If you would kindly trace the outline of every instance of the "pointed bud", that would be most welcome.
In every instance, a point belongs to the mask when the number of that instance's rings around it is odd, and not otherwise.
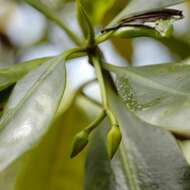
[[[72,158],[74,157],[81,152],[88,143],[88,139],[89,133],[86,131],[84,130],[76,134],[76,136],[74,138],[72,150],[70,157]]]
[[[107,136],[107,147],[109,158],[112,159],[118,148],[121,141],[121,137],[122,138],[119,126],[113,126],[109,132]]]

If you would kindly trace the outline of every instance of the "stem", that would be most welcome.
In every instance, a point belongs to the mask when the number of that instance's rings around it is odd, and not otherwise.
[[[105,83],[104,78],[102,67],[102,63],[101,62],[100,57],[92,57],[92,62],[95,68],[96,74],[99,82],[101,94],[102,98],[103,106],[112,126],[114,126],[118,125],[117,119],[115,118],[114,114],[110,111],[109,106],[107,94],[106,87]]]
[[[106,32],[98,35],[95,40],[97,45],[98,44],[99,44],[109,39],[110,37],[111,39],[111,37],[114,33],[116,31],[108,31],[110,32]]]
[[[109,110],[107,110],[107,114],[112,125],[113,126],[118,126],[118,123],[113,113]]]
[[[79,46],[83,45],[82,44],[82,43],[78,36],[74,35],[76,34],[72,32],[66,25],[58,16],[54,11],[50,9],[45,5],[38,0],[25,0],[25,1],[36,9],[38,10],[49,19],[51,20],[63,29],[74,43]]]
[[[62,53],[60,54],[64,57],[65,61],[67,61],[71,59],[81,57],[85,55],[86,55],[86,49],[84,48],[72,48],[74,49],[70,49],[66,51],[65,51]]]
[[[90,122],[90,124],[86,129],[85,127],[85,131],[89,134],[97,127],[106,116],[106,113],[104,109],[91,124]]]
[[[46,17],[54,22],[64,30],[70,38],[76,45],[81,46],[82,44],[81,40],[73,33],[57,15],[54,11],[50,9],[45,5],[38,0],[25,0],[26,2],[38,10],[46,16]],[[96,56],[98,57],[92,57],[92,62],[95,68],[98,80],[100,85],[102,100],[105,111],[109,118],[112,125],[117,125],[117,121],[113,114],[109,109],[108,100],[107,96],[105,83],[104,80],[102,68],[101,61],[98,55]],[[65,60],[67,60],[74,57],[78,57],[74,54],[81,54],[79,53],[85,54],[83,53],[87,50],[86,49],[76,48],[77,49],[72,49],[61,54]],[[97,38],[97,42],[100,43],[109,38],[112,33],[113,32],[108,33],[108,34],[100,36],[100,37],[99,41]],[[103,112],[101,116],[103,117]],[[98,117],[97,120],[99,119]]]
[[[101,93],[101,94],[103,105],[106,111],[107,109],[108,111],[109,106],[108,105],[108,101],[107,96],[106,89],[104,81],[104,79],[101,66],[99,59],[97,57],[93,57],[92,60],[93,65],[94,65],[97,77],[99,82]]]

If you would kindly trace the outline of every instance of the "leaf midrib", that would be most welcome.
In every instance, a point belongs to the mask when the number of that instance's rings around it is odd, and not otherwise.
[[[133,169],[134,169],[132,164],[130,160],[128,155],[128,151],[126,149],[127,145],[125,145],[125,152],[124,150],[124,146],[122,143],[120,146],[119,154],[120,152],[121,161],[124,168],[125,173],[126,171],[126,176],[128,176],[129,182],[129,183],[131,190],[138,190],[139,188],[137,180],[135,178],[135,173]]]
[[[17,112],[23,105],[27,100],[27,99],[31,97],[32,94],[35,89],[37,89],[42,82],[48,77],[56,66],[56,65],[60,63],[63,59],[62,57],[60,58],[61,57],[57,58],[56,62],[51,64],[50,65],[39,77],[29,90],[24,96],[21,100],[15,107],[15,108],[12,109],[11,112],[9,110],[7,113],[4,117],[0,124],[0,130],[3,129],[4,125],[5,127],[6,125],[11,119],[11,118],[15,116]]]

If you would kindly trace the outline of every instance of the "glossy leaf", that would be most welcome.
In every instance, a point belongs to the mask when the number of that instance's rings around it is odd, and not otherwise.
[[[164,8],[181,3],[182,3],[189,0],[156,0],[150,0],[147,4],[147,0],[131,0],[127,6],[127,7],[122,10],[110,24],[110,25],[114,25],[115,24],[123,18],[132,16],[138,14],[150,11]]]
[[[46,58],[41,58],[28,61],[24,62],[25,63],[18,64],[4,68],[0,68],[0,91],[1,91],[6,88],[10,86],[20,79],[31,70],[35,68],[44,62],[49,59],[48,57]]]
[[[96,130],[91,139],[88,153],[86,163],[85,184],[84,190],[97,190],[95,189],[102,190],[118,190],[116,189],[115,188],[115,182],[113,172],[111,166],[110,158],[108,156],[107,148],[106,144],[107,134],[108,130],[110,127],[107,120],[104,120]]]
[[[159,127],[162,127],[175,133],[183,136],[190,137],[190,125],[189,121],[190,107],[190,101],[189,96],[190,92],[189,83],[190,66],[183,64],[160,64],[162,65],[157,65],[138,67],[112,67],[108,65],[105,67],[108,67],[117,74],[117,85],[118,91],[123,100],[128,108],[136,113],[138,117],[147,122]]]
[[[76,103],[82,100],[77,98],[77,102],[71,105],[71,106],[64,114],[60,116],[54,121],[53,125],[49,128],[47,133],[42,137],[40,141],[32,150],[28,152],[20,159],[12,164],[11,167],[0,173],[0,189],[13,190],[13,189],[20,190],[40,190],[44,189],[49,190],[68,190],[83,190],[84,165],[86,154],[86,150],[75,159],[70,159],[70,154],[73,136],[79,131],[86,125],[90,122],[91,118],[87,114],[83,108],[86,106],[91,107],[87,101],[83,102],[86,105],[82,107]],[[4,180],[4,179],[6,179],[6,184]],[[12,186],[12,188],[8,187]]]
[[[26,76],[17,83],[10,97],[5,110],[0,121],[0,171],[6,168],[10,163],[16,159],[26,151],[31,148],[34,143],[46,132],[53,118],[58,107],[65,88],[65,66],[63,62],[63,54],[53,59],[27,74]]]
[[[140,120],[134,115],[128,111],[118,96],[117,96],[109,89],[109,102],[112,110],[117,118],[122,131],[122,143],[119,150],[113,160],[110,162],[106,153],[104,142],[105,137],[102,133],[95,137],[89,155],[87,165],[86,190],[93,190],[98,188],[100,190],[129,190],[163,190],[167,189],[176,190],[186,190],[190,188],[190,184],[189,180],[190,174],[190,168],[183,156],[173,136],[168,132],[158,128],[156,128]]]
[[[61,116],[55,121],[53,125],[45,136],[41,140],[37,147],[28,153],[26,155],[23,161],[21,160],[24,164],[20,167],[20,171],[17,177],[17,182],[15,188],[18,190],[40,190],[44,189],[49,190],[83,190],[84,164],[86,155],[86,151],[83,151],[79,156],[74,159],[70,159],[70,153],[72,146],[72,140],[75,134],[79,131],[86,125],[90,122],[90,118],[82,107],[75,103]],[[86,106],[89,106],[89,103],[84,102]]]

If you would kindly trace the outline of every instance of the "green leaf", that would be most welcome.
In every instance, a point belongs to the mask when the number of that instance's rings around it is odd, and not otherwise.
[[[20,167],[20,171],[17,177],[16,189],[19,190],[58,190],[83,190],[84,166],[86,154],[86,151],[83,151],[78,157],[74,159],[70,159],[70,154],[72,143],[72,139],[74,135],[90,122],[90,118],[81,106],[75,103],[61,116],[55,121],[53,125],[48,132],[42,139],[35,149],[29,152],[21,162],[24,162],[24,165]],[[85,102],[86,107],[90,105]]]
[[[183,60],[183,59],[187,59],[189,56],[190,49],[190,45],[184,36],[180,37],[176,37],[168,38],[159,38],[159,41],[165,45],[166,47],[170,49],[170,50],[173,54],[178,56],[179,57]]]
[[[80,0],[82,6],[84,7],[87,12],[88,16],[89,16],[92,23],[94,25],[100,24],[100,23],[104,17],[105,13],[112,7],[115,1],[116,0],[97,0],[93,1],[85,0]]]
[[[70,154],[73,136],[85,126],[89,123],[92,118],[86,112],[83,107],[87,106],[93,108],[87,101],[82,103],[86,105],[82,107],[77,103],[82,102],[82,100],[77,98],[77,102],[71,105],[71,107],[62,115],[56,119],[51,127],[49,128],[47,133],[42,137],[40,141],[32,150],[28,152],[20,159],[12,164],[11,167],[0,173],[0,189],[11,190],[43,190],[83,190],[84,166],[86,154],[86,151],[83,151],[78,157],[74,159],[70,159]],[[8,187],[12,185],[12,189]]]
[[[132,37],[130,36],[134,36],[133,33],[130,35],[130,30],[134,31],[136,33],[135,35],[140,36],[144,34],[146,36],[148,35],[156,37],[170,37],[173,31],[173,24],[174,22],[183,18],[183,14],[182,11],[173,9],[165,9],[161,10],[151,11],[146,13],[133,16],[129,18],[123,17],[122,20],[118,21],[118,24],[115,24],[115,26],[111,26],[102,30],[102,33],[111,33],[110,36],[113,32],[116,36],[120,36],[122,37],[127,36]],[[138,29],[140,30],[136,30],[136,28]]]
[[[182,151],[189,165],[190,165],[190,141],[188,140],[184,140],[180,141],[179,139],[178,144],[179,144]]]
[[[106,143],[106,138],[109,127],[109,123],[106,118],[94,132],[90,142],[89,150],[87,156],[86,165],[85,182],[85,186],[84,190],[116,190],[114,184],[114,177],[113,172],[111,166],[110,159],[108,156],[107,148]]]
[[[15,185],[17,179],[17,175],[19,168],[21,165],[21,163],[17,161],[18,162],[16,162],[12,165],[2,172],[0,172],[0,189],[7,190],[15,190],[14,184]]]
[[[122,57],[123,58],[130,64],[132,64],[133,54],[133,44],[132,40],[128,39],[122,39],[118,37],[114,37],[116,38],[112,38],[112,42],[114,46],[114,47],[116,50]]]
[[[113,26],[114,25],[123,18],[132,16],[137,14],[144,13],[150,11],[161,9],[174,5],[187,1],[189,0],[152,0],[147,2],[147,0],[131,0],[127,6],[127,7],[122,10],[110,24],[111,25]]]
[[[0,68],[0,91],[5,90],[3,89],[7,88],[15,83],[31,70],[35,68],[50,58],[46,57],[47,58],[41,58],[28,61],[24,62],[25,63],[16,64],[13,66],[8,67],[4,68]]]
[[[52,121],[58,107],[64,91],[65,87],[65,66],[63,62],[63,55],[57,57],[52,59],[48,62],[41,65],[41,66],[27,74],[26,76],[17,83],[10,97],[0,122],[0,172],[4,169],[11,163],[26,151],[31,148],[34,143],[46,132],[49,126]]]
[[[91,146],[92,150],[90,150],[87,163],[86,186],[86,190],[96,190],[94,189],[103,190],[128,190],[126,189],[135,190],[166,190],[164,189],[186,190],[190,188],[190,183],[189,179],[190,175],[190,168],[183,156],[173,136],[168,132],[158,128],[155,128],[148,124],[140,120],[134,115],[128,111],[118,96],[117,96],[109,89],[108,93],[110,106],[118,120],[122,133],[122,142],[119,150],[113,160],[109,161],[104,145],[105,133],[101,133],[94,137],[94,140]]]
[[[157,65],[137,67],[117,67],[109,65],[104,65],[111,70],[117,74],[117,88],[119,93],[127,107],[132,111],[140,118],[145,121],[159,127],[162,127],[175,133],[175,134],[190,137],[190,125],[189,121],[190,107],[190,92],[189,83],[190,65],[180,64],[161,64]]]
[[[87,39],[87,43],[93,45],[95,40],[95,36],[94,32],[93,27],[91,24],[90,20],[86,12],[80,3],[80,0],[77,1],[77,6],[78,20],[84,35],[85,39]]]

